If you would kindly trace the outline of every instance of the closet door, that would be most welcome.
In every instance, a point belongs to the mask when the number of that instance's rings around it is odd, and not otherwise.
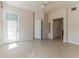
[[[41,20],[35,20],[35,38],[37,39],[41,39]]]

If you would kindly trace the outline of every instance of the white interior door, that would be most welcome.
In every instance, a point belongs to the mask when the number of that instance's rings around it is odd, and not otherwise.
[[[5,35],[6,39],[5,37],[6,43],[11,42],[18,41],[19,39],[19,32],[18,28],[19,30],[18,25],[18,16],[15,14],[9,14],[8,12],[7,17],[5,20],[6,20],[5,24],[6,22],[5,29]]]
[[[41,20],[35,20],[35,38],[40,39],[41,39]]]

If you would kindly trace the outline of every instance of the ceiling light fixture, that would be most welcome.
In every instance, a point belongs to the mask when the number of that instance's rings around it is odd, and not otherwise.
[[[46,7],[48,2],[46,0],[44,4],[42,4],[42,8],[45,8]]]

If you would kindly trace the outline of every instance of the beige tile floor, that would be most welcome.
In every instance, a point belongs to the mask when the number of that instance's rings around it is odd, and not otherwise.
[[[55,39],[57,40],[32,40],[20,42],[9,44],[5,45],[0,47],[0,57],[9,58],[9,57],[12,58],[56,58],[54,57],[59,58],[63,58],[64,57],[65,58],[70,57],[68,58],[73,57],[71,58],[75,57],[79,57],[79,45],[76,45],[67,43],[63,43],[60,39]]]

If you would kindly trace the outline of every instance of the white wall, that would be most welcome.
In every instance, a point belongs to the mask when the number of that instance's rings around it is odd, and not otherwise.
[[[44,38],[47,39],[48,39],[48,30],[49,32],[48,25],[49,25],[48,22],[48,13],[44,13]]]
[[[39,11],[35,11],[35,20],[42,19],[40,20],[44,20],[44,11],[42,10],[37,10]]]
[[[5,6],[4,11],[4,12],[9,11],[11,11],[18,14],[19,16],[19,38],[20,42],[22,40],[30,40],[31,39],[32,41],[33,37],[33,12],[32,12],[25,10],[20,9],[12,6]]]
[[[64,27],[63,30],[64,28],[64,42],[66,42],[66,8],[62,8],[60,9],[49,13],[48,17],[49,21],[51,24],[51,33],[49,35],[51,36],[49,36],[52,40],[53,38],[53,19],[64,17],[63,18],[64,25],[63,23]]]
[[[77,5],[78,4],[71,6],[69,6],[68,13],[68,42],[72,43],[79,44],[79,4]],[[77,10],[73,11],[71,11],[71,7],[72,9],[73,7],[77,7]]]

